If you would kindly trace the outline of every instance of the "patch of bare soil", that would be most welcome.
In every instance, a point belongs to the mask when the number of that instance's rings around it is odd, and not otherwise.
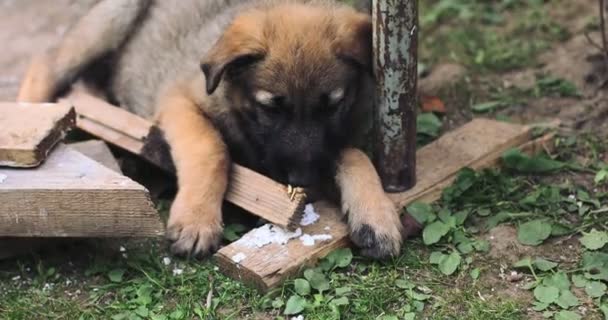
[[[608,66],[596,49],[583,34],[578,34],[568,41],[553,48],[539,57],[543,65],[540,69],[530,69],[506,74],[503,81],[507,85],[513,85],[523,88],[533,87],[536,73],[542,73],[567,80],[576,85],[582,95],[581,99],[543,97],[532,101],[526,106],[517,106],[507,109],[503,113],[521,122],[542,121],[551,118],[559,118],[565,126],[577,131],[587,131],[608,137]],[[599,42],[599,32],[588,35],[593,41]]]

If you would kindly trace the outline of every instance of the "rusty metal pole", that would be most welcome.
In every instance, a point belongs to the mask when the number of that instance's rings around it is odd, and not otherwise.
[[[374,27],[373,38],[374,60],[374,69],[376,81],[376,95],[374,117],[374,161],[386,192],[401,192],[411,188],[416,184],[415,168],[416,164],[416,119],[417,97],[417,55],[418,21],[418,0],[373,0],[372,7],[372,16]]]

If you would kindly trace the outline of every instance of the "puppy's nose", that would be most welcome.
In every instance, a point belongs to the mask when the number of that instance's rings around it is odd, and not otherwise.
[[[313,180],[311,175],[305,172],[295,171],[293,171],[288,174],[288,183],[293,186],[296,187],[300,187],[305,188],[310,186]]]

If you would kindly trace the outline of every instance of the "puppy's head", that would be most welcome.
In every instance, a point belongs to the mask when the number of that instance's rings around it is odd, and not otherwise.
[[[288,4],[252,10],[237,17],[203,59],[201,66],[206,78],[206,93],[226,100],[234,112],[238,113],[249,138],[262,150],[264,169],[276,180],[298,186],[309,186],[317,183],[324,173],[330,172],[341,149],[348,143],[348,139],[352,134],[352,118],[362,100],[363,86],[369,86],[372,65],[371,54],[372,29],[370,17],[347,7],[295,4]]]

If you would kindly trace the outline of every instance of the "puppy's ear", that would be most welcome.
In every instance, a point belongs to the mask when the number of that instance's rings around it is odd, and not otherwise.
[[[338,15],[339,24],[337,32],[337,36],[334,45],[334,52],[338,58],[354,64],[371,73],[373,64],[372,55],[373,54],[372,45],[373,30],[371,17],[366,14],[353,11],[349,11]]]
[[[230,68],[248,65],[264,57],[266,53],[261,36],[262,32],[260,22],[254,18],[250,17],[242,17],[236,19],[227,29],[207,54],[201,61],[201,67],[206,79],[206,90],[208,94],[212,94],[217,88],[221,80],[224,73]]]

